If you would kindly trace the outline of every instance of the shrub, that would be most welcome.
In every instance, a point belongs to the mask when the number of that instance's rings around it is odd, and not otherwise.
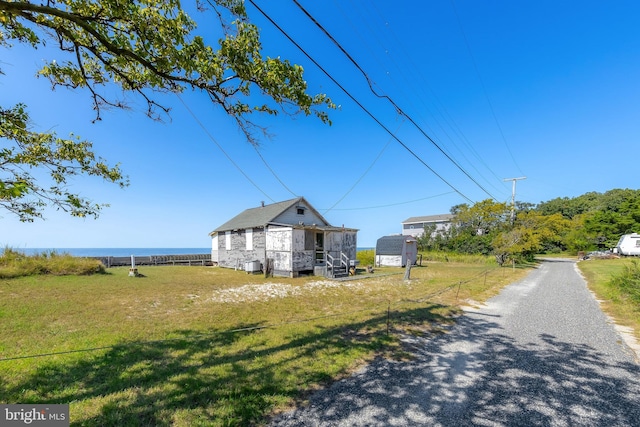
[[[373,249],[367,249],[365,250],[361,250],[357,252],[356,257],[359,262],[360,262],[360,266],[374,265],[375,261],[375,250]]]
[[[494,256],[489,256],[477,254],[461,254],[453,252],[440,252],[432,251],[430,252],[421,252],[424,261],[443,262],[457,262],[471,264],[479,264],[496,265],[497,263]]]
[[[61,254],[53,251],[29,256],[23,253],[10,248],[5,248],[0,255],[0,278],[11,278],[44,274],[59,275],[87,275],[105,272],[105,268],[100,261],[87,258],[82,258],[74,257],[67,253]]]
[[[610,285],[611,285],[617,288],[631,299],[635,304],[640,304],[640,265],[637,260],[633,260],[631,264],[627,265],[621,274],[613,277],[610,281]]]

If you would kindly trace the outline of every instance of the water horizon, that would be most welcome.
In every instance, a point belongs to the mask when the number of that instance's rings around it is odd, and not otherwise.
[[[78,257],[113,257],[140,256],[180,255],[208,254],[211,253],[211,247],[197,248],[16,248],[10,247],[10,249],[29,255],[36,255],[54,252],[58,254],[67,254]],[[372,247],[358,247],[356,251],[376,249]]]
[[[54,252],[58,254],[67,254],[79,257],[106,257],[141,256],[172,255],[180,255],[207,254],[211,252],[211,247],[203,248],[10,248],[13,250],[29,255],[35,255]]]

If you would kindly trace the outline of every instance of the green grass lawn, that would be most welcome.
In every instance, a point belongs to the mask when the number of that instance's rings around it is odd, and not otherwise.
[[[404,269],[379,268],[371,275],[364,273],[352,281],[336,282],[316,277],[272,278],[214,267],[140,267],[143,277],[128,277],[128,268],[109,269],[107,273],[88,276],[33,276],[0,280],[0,403],[70,403],[71,425],[123,426],[132,425],[218,426],[260,424],[271,414],[303,401],[308,392],[348,374],[376,356],[405,357],[398,340],[399,331],[425,333],[451,321],[459,311],[458,305],[470,300],[482,301],[496,293],[505,285],[526,276],[528,269],[499,268],[488,263],[428,262],[411,270],[411,281],[402,281]]]
[[[620,259],[595,259],[579,262],[578,265],[588,283],[589,287],[596,295],[600,301],[602,309],[612,317],[618,324],[632,328],[636,338],[640,343],[640,307],[626,294],[611,283],[611,278],[618,275],[622,274],[626,266],[630,266],[633,260],[630,258],[622,258]]]

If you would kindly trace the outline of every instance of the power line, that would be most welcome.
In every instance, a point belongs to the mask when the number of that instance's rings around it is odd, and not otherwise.
[[[203,130],[209,138],[220,150],[227,158],[253,186],[257,189],[271,201],[274,202],[276,201],[272,198],[255,183],[243,170],[231,157],[208,131],[201,121],[197,117],[193,111],[188,106],[179,94],[175,94],[196,122]],[[297,195],[291,191],[272,169],[261,154],[256,146],[254,148],[259,157],[267,168],[283,187],[297,198]]]
[[[387,95],[378,93],[373,87],[373,84],[367,73],[364,70],[337,40],[296,0],[293,1],[295,5],[323,32],[354,65],[363,75],[372,93],[379,98],[386,99],[396,110],[399,114],[407,118],[431,144],[435,146],[439,151],[484,192],[493,199],[498,200],[492,195],[463,168],[433,139],[425,132],[423,128],[414,121],[412,117],[405,113],[393,99]]]
[[[490,110],[498,129],[507,150],[511,158],[518,170],[522,173],[522,171],[515,159],[512,153],[494,110],[485,85],[480,73],[469,43],[463,28],[454,0],[450,0],[451,4],[464,40],[476,73],[480,82]]]
[[[296,47],[335,84],[357,105],[371,118],[391,136],[406,150],[437,177],[451,188],[468,202],[473,203],[473,201],[451,184],[434,170],[421,158],[403,142],[363,105],[327,71],[314,59],[292,38],[265,12],[252,0],[248,1]]]
[[[270,166],[259,151],[258,147],[255,145],[253,145],[256,152],[262,161],[265,166],[282,186],[291,194],[295,197],[299,197],[299,195],[295,194],[279,177],[275,172]]]
[[[391,137],[377,155],[369,166],[361,175],[349,189],[345,192],[343,196],[339,199],[329,208],[324,211],[323,215],[332,210],[343,200],[347,197],[347,195],[351,193],[360,182],[368,173],[372,169],[375,164],[380,158],[392,140]],[[396,129],[396,133],[398,131],[404,122],[404,121]]]
[[[378,41],[384,50],[386,55],[396,67],[401,77],[407,72],[415,73],[415,79],[409,78],[409,83],[396,85],[400,92],[404,92],[404,87],[412,87],[411,95],[407,97],[410,104],[413,99],[418,99],[422,105],[422,108],[430,114],[438,127],[462,156],[483,180],[496,190],[503,192],[505,187],[499,188],[486,178],[458,145],[440,120],[418,93],[416,89],[425,87],[434,100],[433,106],[438,115],[442,118],[444,122],[463,143],[479,163],[483,165],[493,176],[498,181],[502,181],[498,176],[481,157],[469,141],[428,82],[422,72],[422,67],[418,66],[404,48],[404,44],[398,37],[375,3],[370,4],[376,12],[379,19],[384,23],[384,27],[388,30],[393,39],[391,43],[392,48],[388,48]],[[393,53],[397,47],[404,59],[410,66],[400,66],[394,58]],[[343,16],[350,23],[353,30],[358,34],[358,29],[353,25],[346,14],[341,10],[338,2],[333,2],[341,11]],[[361,37],[362,42],[366,46],[369,39]],[[421,81],[420,85],[411,84],[417,80]],[[369,10],[366,6],[361,8],[362,12]],[[370,30],[377,41],[376,33]],[[368,21],[363,23],[369,28]],[[427,128],[433,132],[427,123]],[[359,17],[363,13],[356,13]],[[391,77],[391,73],[385,73]]]
[[[367,207],[349,208],[338,208],[332,210],[341,211],[362,210],[366,210],[382,208],[390,207],[395,206],[417,202],[438,197],[446,195],[455,193],[455,191],[450,191],[452,192],[448,192],[413,200],[382,205],[372,206]]]

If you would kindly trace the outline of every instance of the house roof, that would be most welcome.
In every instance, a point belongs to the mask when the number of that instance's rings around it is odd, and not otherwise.
[[[440,215],[421,216],[411,217],[402,222],[402,224],[418,223],[439,222],[448,222],[453,219],[454,215],[450,214],[438,214]]]
[[[303,201],[320,218],[330,227],[329,223],[302,197],[298,198],[284,201],[262,206],[247,209],[238,215],[223,224],[211,232],[210,235],[223,231],[245,229],[255,227],[262,227],[269,223],[274,221],[281,214],[291,207],[300,203]]]
[[[399,235],[393,235],[389,236],[384,236],[378,239],[376,245],[376,249],[375,251],[376,255],[400,255],[403,253],[403,249],[405,241],[409,240],[416,241],[416,239],[411,236]]]

